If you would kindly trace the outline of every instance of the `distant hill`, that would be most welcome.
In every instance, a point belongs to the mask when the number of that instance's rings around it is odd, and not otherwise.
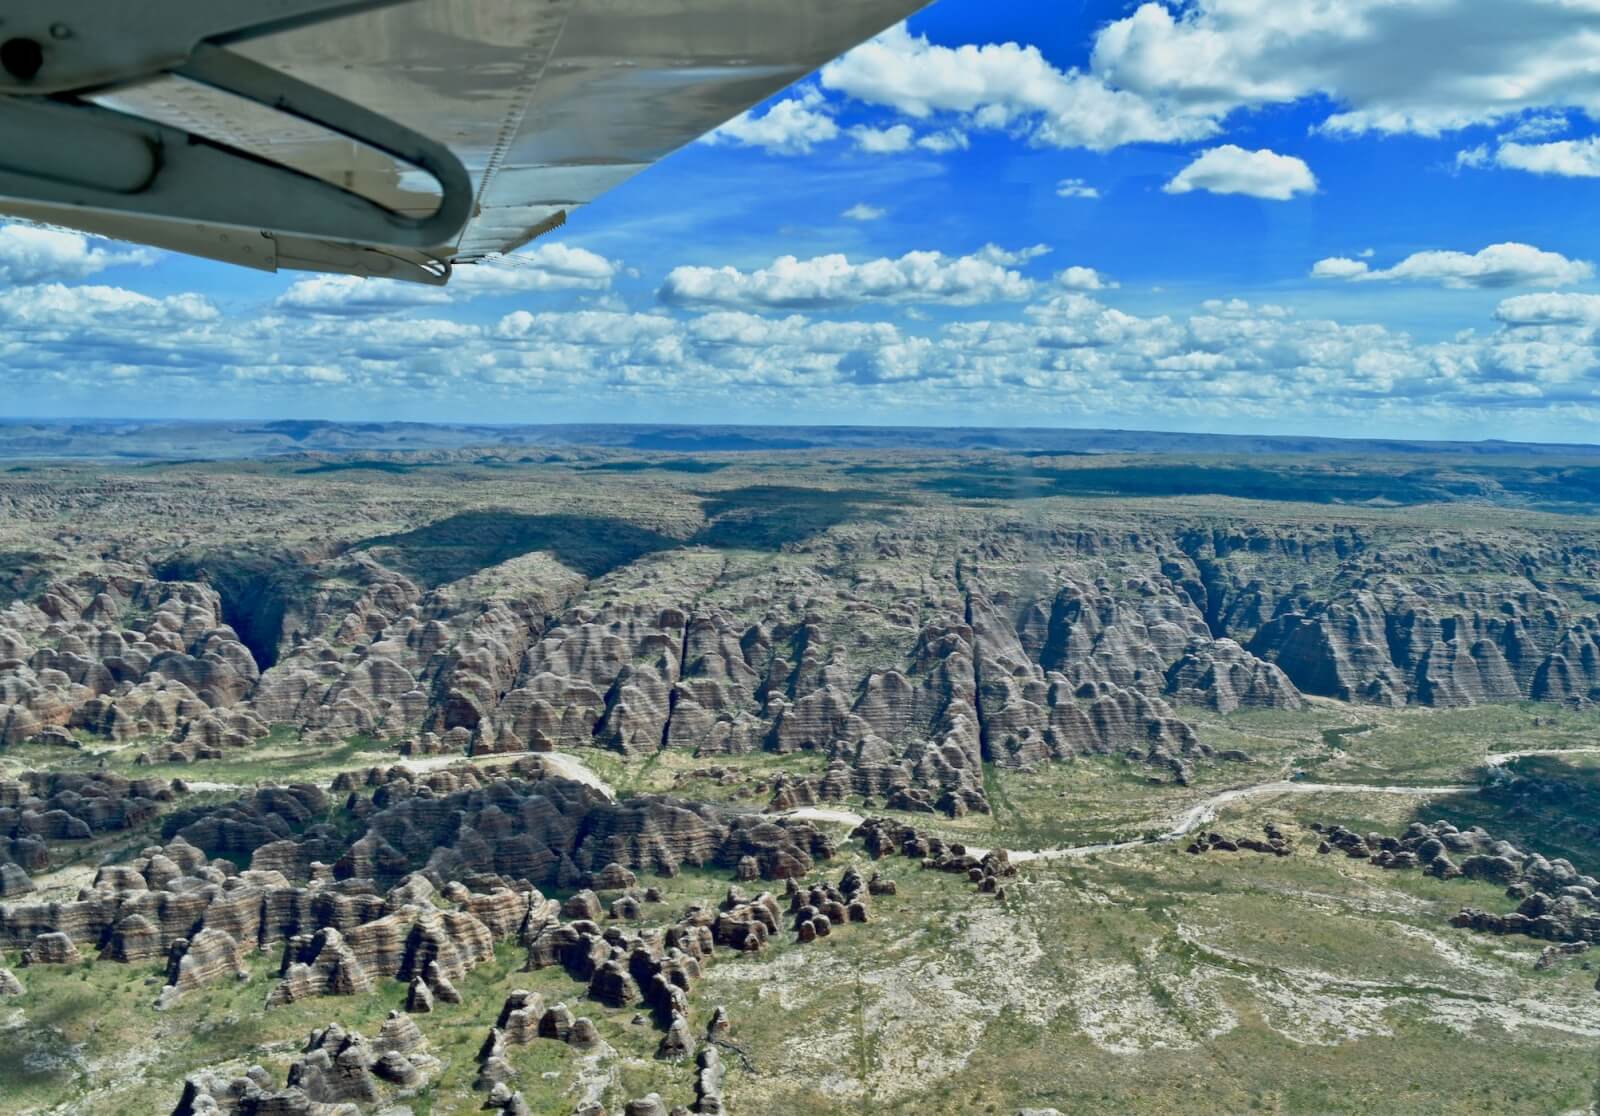
[[[1397,457],[1458,455],[1471,459],[1528,457],[1600,458],[1600,445],[1527,443],[1492,440],[1476,442],[1184,433],[1098,429],[821,426],[729,426],[584,424],[512,425],[304,420],[248,421],[102,420],[0,420],[0,460],[216,460],[284,455],[453,450],[469,447],[594,447],[656,452],[711,453],[773,452],[821,449],[858,450],[990,450],[1039,456],[1111,453]]]

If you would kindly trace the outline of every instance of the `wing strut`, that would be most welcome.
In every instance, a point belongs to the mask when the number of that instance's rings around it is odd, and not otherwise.
[[[472,214],[473,187],[466,169],[446,147],[390,119],[218,45],[405,0],[164,0],[158,4],[94,0],[28,0],[8,5],[0,43],[0,199],[25,205],[70,206],[110,215],[232,227],[254,233],[303,237],[377,249],[422,252],[452,242]],[[438,182],[440,201],[434,213],[422,217],[397,211],[313,176],[170,126],[86,103],[73,96],[166,73],[201,83],[323,128],[425,172]],[[448,276],[448,264],[441,263],[436,283]]]

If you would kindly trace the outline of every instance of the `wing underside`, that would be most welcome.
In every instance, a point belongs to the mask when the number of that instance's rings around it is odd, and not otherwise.
[[[259,229],[228,216],[227,223],[33,199],[0,188],[0,211],[261,268],[292,267],[441,281],[452,265],[507,253],[570,217],[581,206],[917,9],[926,0],[407,0],[230,41],[228,57],[375,114],[448,150],[470,176],[471,206],[457,232],[435,244],[379,244],[372,238],[306,235],[263,203]],[[441,206],[441,181],[359,137],[278,109],[179,67],[73,94],[83,105],[162,126],[269,167],[280,167],[408,217],[429,215]]]

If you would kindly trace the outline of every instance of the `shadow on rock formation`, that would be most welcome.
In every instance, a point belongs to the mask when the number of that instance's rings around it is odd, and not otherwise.
[[[652,553],[688,546],[777,550],[849,520],[863,518],[867,506],[886,498],[864,490],[832,491],[776,486],[756,486],[700,494],[708,524],[693,536],[682,540],[617,518],[573,515],[536,515],[490,510],[464,512],[403,533],[380,536],[358,542],[352,549],[378,551],[378,559],[432,589],[533,551],[547,551],[565,566],[593,579]]]
[[[1522,849],[1568,859],[1582,872],[1594,872],[1600,864],[1600,767],[1579,765],[1594,757],[1526,756],[1484,771],[1478,792],[1435,798],[1416,812],[1415,820],[1427,823],[1443,819],[1462,829],[1480,826],[1498,839],[1506,840]]]
[[[563,564],[592,579],[651,553],[684,545],[682,541],[613,517],[568,515],[531,515],[505,511],[481,510],[460,513],[404,533],[374,537],[356,544],[352,549],[383,549],[379,560],[431,588],[466,577],[532,551],[547,551]]]
[[[772,485],[759,485],[721,491],[700,492],[707,524],[690,542],[716,548],[741,548],[776,551],[786,544],[798,543],[841,523],[866,517],[870,506],[885,503],[890,498],[884,493],[860,489],[832,490]]]

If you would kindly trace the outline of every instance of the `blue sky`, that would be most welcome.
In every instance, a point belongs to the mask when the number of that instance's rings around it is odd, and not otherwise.
[[[1143,3],[939,0],[924,12],[574,214],[567,228],[525,249],[523,266],[461,276],[446,292],[298,273],[268,275],[16,225],[0,229],[0,376],[12,416],[322,417],[507,421],[827,422],[1111,426],[1196,430],[1595,441],[1600,425],[1600,228],[1594,198],[1600,186],[1600,1],[1580,0],[1199,0]]]

